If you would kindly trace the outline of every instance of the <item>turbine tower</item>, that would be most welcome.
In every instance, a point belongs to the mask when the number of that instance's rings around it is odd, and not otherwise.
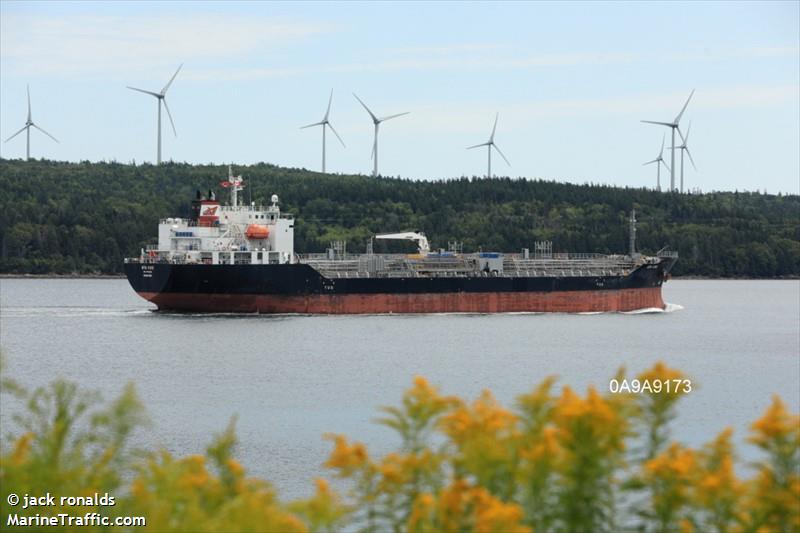
[[[665,126],[671,128],[672,143],[671,148],[671,168],[670,172],[671,178],[670,187],[670,191],[675,191],[675,152],[676,148],[675,139],[675,134],[676,130],[679,130],[679,122],[689,103],[695,90],[692,90],[686,102],[680,112],[676,117],[673,122],[663,122],[643,120],[640,122]]]
[[[488,156],[488,162],[487,177],[491,179],[492,175],[491,166],[491,161],[492,147],[496,150],[510,167],[510,163],[508,160],[494,142],[494,138],[499,115],[497,112],[491,135],[487,142],[468,147],[467,149],[471,149],[480,147],[487,146]]]
[[[184,64],[181,64],[172,77],[159,93],[154,92],[130,86],[126,88],[154,96],[157,100],[158,109],[157,140],[157,164],[161,165],[161,108],[162,102],[169,118],[175,137],[177,137],[177,134],[172,117],[166,102],[165,97],[167,91],[173,82],[178,73]]]
[[[37,129],[58,143],[59,141],[53,136],[34,123],[32,120],[29,85],[27,88],[28,112],[25,126],[5,140],[6,143],[18,135],[23,131],[26,131],[26,161],[30,160],[30,128],[33,127]]]
[[[409,112],[405,112],[378,118],[354,92],[354,96],[361,104],[369,114],[372,119],[374,126],[374,139],[372,153],[371,157],[374,163],[372,175],[374,177],[378,175],[378,135],[380,123],[398,117],[409,114]]]
[[[681,133],[682,143],[677,149],[681,150],[681,157],[680,164],[681,162],[680,185],[680,192],[683,193],[684,191],[684,152],[686,152],[689,157],[692,166],[696,171],[697,169],[690,152],[688,146],[688,139],[690,134],[691,126],[691,120],[690,122],[687,131],[686,135],[684,137]]]
[[[326,128],[329,127],[343,146],[345,147],[344,143],[329,121],[329,115],[332,101],[333,89],[331,89],[328,106],[325,114],[322,120],[319,122],[311,124],[301,127],[301,129],[309,128],[315,126],[322,126],[322,173],[326,173]]]
[[[670,168],[663,159],[663,153],[665,142],[665,133],[662,137],[662,142],[661,149],[657,158],[651,161],[644,163],[643,166],[655,163],[657,164],[657,191],[661,191],[660,176],[660,169],[662,164],[666,167],[669,172]]]

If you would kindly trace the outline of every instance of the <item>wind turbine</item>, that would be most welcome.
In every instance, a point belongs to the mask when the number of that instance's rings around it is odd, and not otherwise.
[[[374,140],[371,158],[373,159],[374,165],[372,175],[373,177],[378,175],[378,135],[380,123],[398,117],[409,114],[409,112],[405,112],[378,118],[354,92],[354,96],[361,104],[369,114],[374,124]]]
[[[309,128],[315,126],[322,126],[322,173],[326,173],[326,127],[330,127],[330,128],[344,148],[345,145],[341,138],[330,123],[329,120],[329,116],[332,100],[333,90],[332,88],[327,109],[323,119],[319,122],[311,124],[301,127],[301,129]]]
[[[661,192],[660,177],[660,172],[661,164],[665,164],[664,165],[669,172],[670,168],[663,159],[663,151],[665,143],[665,133],[662,137],[662,143],[660,152],[658,157],[651,161],[644,163],[643,166],[655,163],[657,164],[657,190]]]
[[[162,102],[169,118],[175,137],[177,137],[177,134],[172,117],[166,102],[165,97],[167,91],[173,82],[178,73],[184,64],[181,64],[172,77],[159,93],[154,92],[130,86],[127,86],[127,88],[153,96],[157,98],[158,106],[157,147],[157,164],[161,164],[161,106]]]
[[[688,146],[688,140],[690,132],[691,126],[691,120],[687,129],[687,133],[684,137],[681,133],[682,143],[677,149],[681,150],[681,162],[680,185],[680,192],[683,193],[684,189],[684,151],[688,154],[692,166],[696,171],[697,169],[690,152]]]
[[[29,85],[27,88],[28,112],[25,126],[4,141],[6,143],[18,135],[23,131],[26,131],[26,162],[30,157],[30,128],[33,127],[37,129],[58,143],[59,141],[53,136],[34,123],[32,120]]]
[[[694,90],[693,89],[680,112],[676,117],[673,122],[663,122],[642,120],[641,122],[665,126],[671,128],[672,143],[671,152],[671,167],[670,174],[671,176],[670,191],[675,191],[675,175],[674,171],[675,167],[675,152],[676,148],[675,139],[675,131],[679,129],[679,122],[688,105],[688,104],[692,97]]]
[[[510,167],[510,163],[508,160],[497,146],[494,141],[494,137],[499,116],[499,113],[497,113],[491,135],[487,142],[468,147],[467,149],[471,149],[480,147],[487,146],[488,156],[488,164],[487,177],[490,178],[492,177],[491,166],[491,161],[492,147],[496,150]]]

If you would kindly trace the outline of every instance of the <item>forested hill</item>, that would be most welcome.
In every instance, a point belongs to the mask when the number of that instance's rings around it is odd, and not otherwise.
[[[282,210],[296,214],[296,248],[297,252],[324,251],[332,240],[347,240],[349,251],[363,251],[367,240],[375,233],[408,230],[425,231],[433,248],[446,247],[449,241],[463,241],[464,250],[518,251],[538,240],[552,240],[554,251],[619,253],[627,251],[628,213],[635,206],[638,220],[638,249],[652,253],[666,245],[681,252],[675,275],[774,277],[800,275],[800,197],[729,192],[690,195],[668,194],[646,190],[528,180],[466,178],[443,181],[418,181],[360,176],[327,175],[261,164],[233,169],[246,178],[245,200],[265,201],[274,193],[280,195]],[[0,160],[0,273],[120,273],[124,256],[133,256],[156,238],[158,218],[186,215],[195,189],[223,191],[218,184],[227,174],[227,167],[170,163],[161,166],[108,163],[73,163],[42,161]]]

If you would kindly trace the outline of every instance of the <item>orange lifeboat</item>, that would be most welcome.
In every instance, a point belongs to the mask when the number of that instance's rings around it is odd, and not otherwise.
[[[247,228],[245,232],[245,236],[249,239],[264,239],[268,238],[269,234],[269,229],[266,225],[250,224]]]

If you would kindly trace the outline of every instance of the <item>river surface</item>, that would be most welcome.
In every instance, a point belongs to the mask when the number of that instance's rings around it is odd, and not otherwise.
[[[153,423],[136,437],[137,444],[178,454],[202,453],[214,433],[223,430],[235,414],[240,443],[236,454],[251,473],[272,480],[285,500],[311,494],[314,477],[327,474],[321,466],[332,446],[322,435],[340,432],[366,443],[374,454],[387,453],[399,443],[392,431],[374,423],[380,405],[397,404],[415,374],[424,375],[446,393],[472,398],[488,387],[506,405],[548,375],[559,375],[559,382],[583,391],[590,384],[604,391],[620,365],[635,375],[661,359],[692,377],[695,390],[681,400],[679,415],[672,425],[674,438],[695,446],[707,441],[727,425],[733,426],[743,460],[757,457],[752,447],[744,443],[749,424],[761,415],[776,392],[797,412],[800,408],[800,281],[671,281],[663,287],[669,312],[622,314],[536,314],[385,316],[300,316],[185,315],[154,313],[152,305],[135,295],[125,280],[1,279],[0,284],[0,339],[6,375],[31,388],[63,377],[112,399],[129,382],[134,382]],[[20,408],[4,394],[0,412],[3,435],[14,429],[9,415]]]

